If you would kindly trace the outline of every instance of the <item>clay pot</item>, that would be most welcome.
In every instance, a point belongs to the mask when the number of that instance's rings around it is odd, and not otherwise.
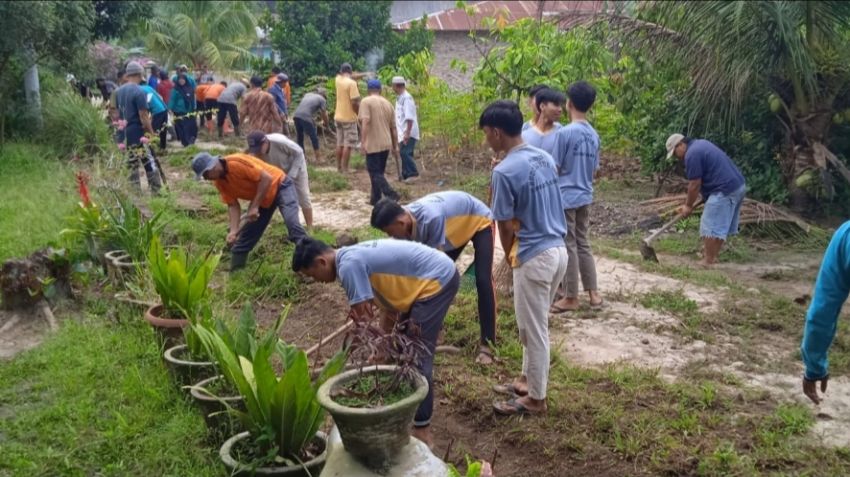
[[[205,388],[209,387],[214,383],[225,379],[224,375],[217,375],[198,382],[190,389],[191,394],[195,402],[201,410],[208,428],[214,434],[225,436],[230,436],[242,429],[237,428],[238,422],[236,418],[226,412],[228,407],[244,410],[243,397],[236,395],[218,396],[214,397],[198,388]]]
[[[135,277],[138,264],[134,262],[128,253],[123,250],[112,250],[104,254],[106,265],[107,274],[114,287],[119,288],[124,288],[126,282],[131,280]]]
[[[193,384],[216,374],[216,370],[213,362],[207,361],[192,361],[188,360],[189,353],[187,345],[176,345],[166,350],[163,356],[167,366],[174,376],[180,386],[190,386]]]
[[[155,329],[163,342],[165,347],[169,347],[173,346],[181,341],[183,337],[183,328],[189,326],[188,320],[184,319],[161,318],[164,308],[163,304],[158,304],[149,308],[145,313],[144,317]]]
[[[326,381],[319,389],[317,395],[318,401],[331,415],[340,432],[341,439],[346,450],[366,466],[376,470],[386,469],[392,465],[393,458],[409,443],[410,428],[419,405],[426,397],[428,390],[428,384],[424,377],[417,374],[415,389],[411,395],[393,404],[376,408],[357,408],[341,405],[331,398],[339,388],[365,375],[376,373],[392,373],[397,366],[391,365],[376,365],[344,372]]]
[[[317,432],[313,442],[318,442],[322,450],[321,454],[301,465],[291,466],[261,467],[255,468],[237,461],[232,454],[233,447],[242,441],[250,437],[250,432],[243,432],[228,439],[220,449],[219,455],[230,475],[236,477],[264,476],[269,477],[316,477],[320,475],[327,458],[327,435],[321,432]]]

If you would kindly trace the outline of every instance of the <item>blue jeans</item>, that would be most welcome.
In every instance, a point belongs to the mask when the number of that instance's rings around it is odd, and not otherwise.
[[[259,240],[267,227],[276,207],[282,216],[288,232],[288,238],[291,242],[296,243],[307,235],[299,221],[299,207],[294,182],[287,176],[280,184],[275,200],[269,208],[259,208],[260,215],[258,219],[245,225],[231,250],[233,254],[249,253]]]
[[[714,238],[726,240],[729,235],[736,235],[738,231],[740,210],[746,194],[746,185],[743,185],[735,191],[729,194],[718,192],[710,195],[706,201],[701,219],[700,228],[700,235],[704,238]]]
[[[400,143],[400,153],[402,164],[402,176],[405,180],[410,177],[414,177],[419,175],[414,158],[414,151],[417,140],[413,138],[409,138],[407,144]]]

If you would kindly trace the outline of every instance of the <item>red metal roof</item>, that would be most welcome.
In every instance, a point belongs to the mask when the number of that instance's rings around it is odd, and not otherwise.
[[[428,16],[427,24],[428,30],[441,31],[466,31],[487,29],[482,26],[482,18],[503,15],[509,24],[522,18],[537,17],[540,1],[478,1],[469,4],[476,9],[475,15],[470,16],[462,9],[454,8],[434,13]],[[552,15],[572,12],[583,13],[596,13],[602,11],[606,2],[602,0],[592,0],[588,1],[543,1],[543,14],[544,18]],[[395,24],[394,28],[400,30],[409,29],[411,21]]]

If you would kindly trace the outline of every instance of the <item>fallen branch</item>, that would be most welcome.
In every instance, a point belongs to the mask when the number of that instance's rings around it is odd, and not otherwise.
[[[39,310],[45,318],[48,323],[50,327],[51,331],[57,331],[59,327],[54,315],[48,304],[45,300],[43,299],[38,302],[37,306]]]

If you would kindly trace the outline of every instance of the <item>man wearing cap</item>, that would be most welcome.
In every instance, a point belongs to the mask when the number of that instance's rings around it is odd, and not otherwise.
[[[357,83],[352,77],[353,70],[350,64],[343,63],[335,80],[336,93],[335,123],[337,131],[337,147],[336,151],[338,172],[347,172],[352,148],[356,148],[360,140],[357,125],[360,102],[360,95]]]
[[[139,161],[143,164],[151,192],[157,194],[161,186],[160,177],[153,160],[146,152],[141,140],[145,133],[154,134],[151,115],[146,94],[140,86],[145,69],[137,62],[131,60],[126,67],[124,74],[124,84],[115,91],[115,104],[120,120],[126,121],[123,131],[119,131],[119,142],[124,142],[126,146],[128,155],[128,165],[130,169],[130,180],[137,188],[141,185],[138,170]]]
[[[278,73],[276,80],[272,87],[268,89],[268,91],[274,99],[275,104],[277,109],[277,113],[281,122],[281,128],[273,132],[278,132],[282,131],[286,132],[288,119],[288,101],[285,94],[284,85],[288,83],[289,79],[287,75],[282,73]]]
[[[303,149],[285,135],[277,133],[265,134],[260,131],[253,131],[247,136],[248,149],[247,153],[259,158],[265,162],[281,169],[286,173],[287,177],[294,182],[299,204],[308,229],[312,228],[313,221],[307,167]]]
[[[218,106],[217,125],[219,138],[223,137],[223,128],[227,115],[232,123],[236,137],[241,136],[239,116],[237,105],[239,100],[247,91],[246,85],[248,81],[244,79],[240,79],[225,88],[218,97]]]
[[[247,154],[233,154],[223,157],[203,152],[195,156],[192,162],[192,166],[197,178],[213,181],[220,194],[222,201],[228,205],[229,223],[229,232],[226,239],[231,248],[231,272],[244,267],[249,253],[260,239],[272,217],[275,207],[279,210],[287,227],[289,241],[296,242],[307,236],[298,219],[298,202],[293,181],[280,169]],[[242,211],[239,200],[250,201],[245,217],[247,221],[240,231],[240,223]]]
[[[406,89],[406,80],[400,76],[394,76],[392,80],[392,87],[397,96],[395,108],[395,118],[402,165],[401,177],[407,184],[416,181],[419,175],[414,158],[414,148],[420,137],[416,106],[415,101]]]
[[[296,133],[296,142],[304,151],[304,137],[305,133],[309,135],[313,147],[315,159],[318,163],[320,155],[320,145],[317,132],[317,126],[315,122],[315,116],[320,112],[325,130],[329,125],[329,120],[327,112],[327,93],[324,88],[318,87],[315,93],[311,92],[304,95],[294,113],[294,121]]]
[[[250,81],[252,88],[245,96],[240,109],[240,114],[249,131],[260,131],[268,134],[280,132],[282,127],[281,115],[279,113],[273,96],[262,89],[263,85],[263,80],[257,76],[253,76]]]
[[[740,211],[746,192],[746,185],[744,177],[726,153],[708,140],[687,138],[681,134],[673,134],[667,140],[668,159],[674,155],[685,163],[686,176],[689,181],[687,197],[685,203],[677,209],[677,213],[685,217],[690,216],[700,193],[705,203],[700,225],[700,234],[703,240],[704,254],[700,264],[707,267],[716,263],[721,247],[729,235],[737,235]]]
[[[381,95],[381,84],[379,80],[373,79],[367,82],[368,96],[362,100],[359,109],[359,117],[362,129],[361,148],[362,152],[366,158],[366,164],[371,183],[371,191],[370,204],[374,206],[383,196],[398,200],[399,196],[397,192],[392,189],[385,177],[387,159],[391,151],[398,160],[398,140],[393,108],[390,102]]]

